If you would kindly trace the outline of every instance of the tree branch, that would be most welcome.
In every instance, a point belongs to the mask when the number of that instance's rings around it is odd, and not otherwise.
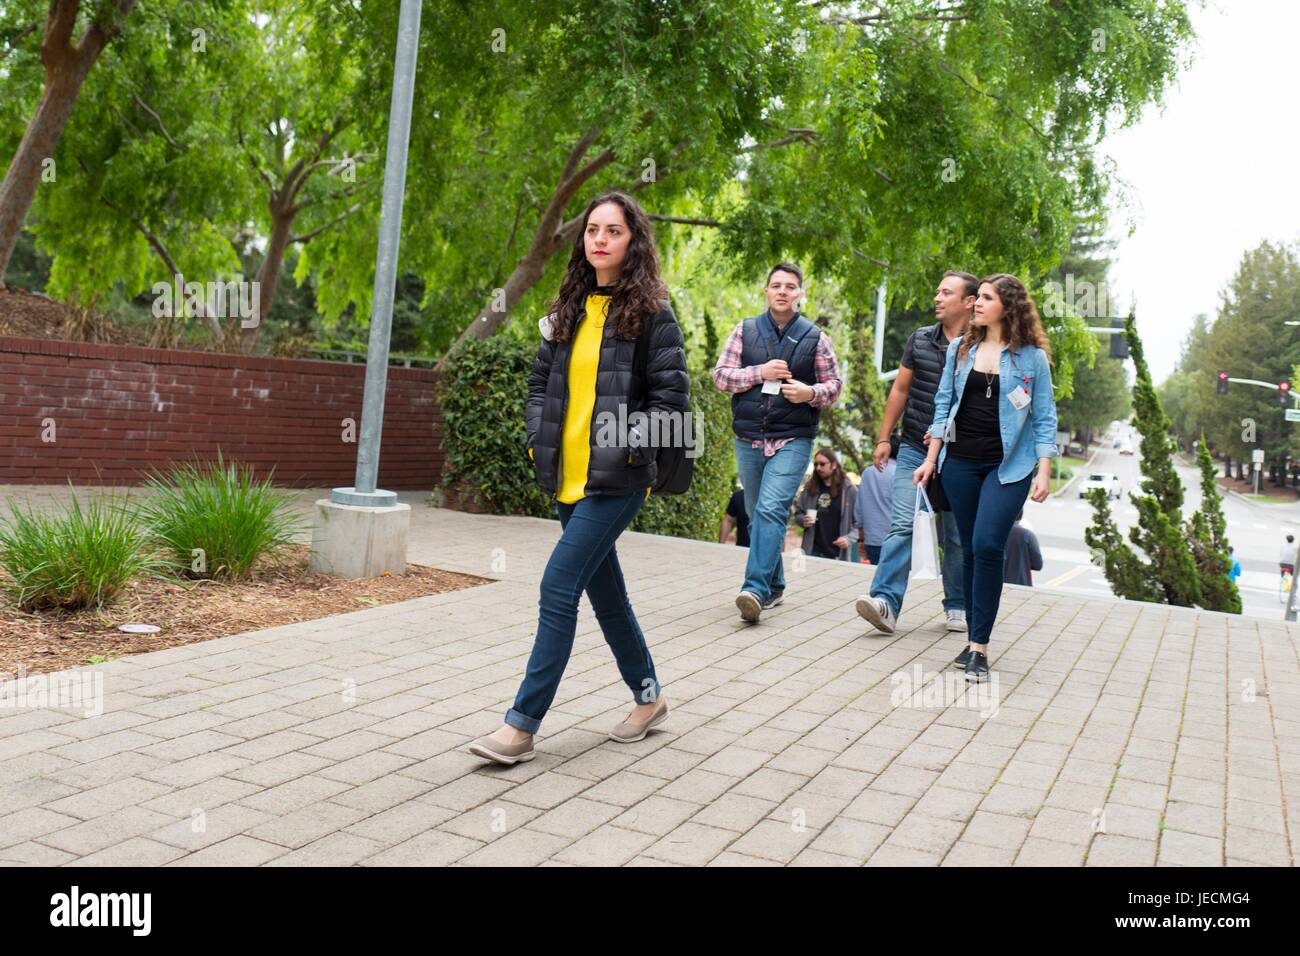
[[[141,99],[138,95],[133,93],[133,101],[153,118],[157,124],[159,129],[166,140],[169,144],[178,149],[183,150],[184,148],[173,139],[166,129],[160,116]]]
[[[332,220],[318,228],[302,235],[294,236],[289,239],[289,243],[298,243],[305,244],[323,232],[331,228],[360,209],[362,204],[357,203],[342,212]]]

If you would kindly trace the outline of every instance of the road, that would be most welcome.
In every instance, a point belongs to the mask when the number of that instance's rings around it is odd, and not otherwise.
[[[1243,597],[1243,614],[1280,620],[1284,613],[1278,590],[1279,573],[1278,556],[1284,535],[1300,529],[1300,505],[1255,505],[1226,494],[1223,505],[1229,540],[1244,571],[1237,581]],[[1101,569],[1091,564],[1082,534],[1093,518],[1091,505],[1078,497],[1078,478],[1059,495],[1041,504],[1026,502],[1025,521],[1039,539],[1044,558],[1044,570],[1034,574],[1034,584],[1086,594],[1111,595],[1111,589]],[[1133,435],[1134,456],[1121,456],[1107,441],[1088,468],[1081,468],[1079,473],[1106,472],[1119,475],[1124,491],[1122,498],[1112,502],[1112,512],[1127,541],[1127,529],[1137,521],[1137,511],[1128,499],[1129,491],[1139,491],[1140,480],[1138,436],[1125,426],[1120,435]],[[1176,467],[1185,490],[1184,515],[1189,516],[1200,507],[1200,473],[1176,458]]]

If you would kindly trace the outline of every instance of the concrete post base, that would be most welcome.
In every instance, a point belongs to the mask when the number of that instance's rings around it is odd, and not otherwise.
[[[309,567],[311,571],[349,578],[380,576],[387,572],[396,575],[405,575],[411,509],[409,505],[400,503],[392,507],[368,507],[339,504],[326,498],[315,501],[317,517],[313,530]]]

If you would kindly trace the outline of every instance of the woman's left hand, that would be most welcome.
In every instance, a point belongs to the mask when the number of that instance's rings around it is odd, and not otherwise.
[[[1030,499],[1037,503],[1041,503],[1046,500],[1050,491],[1050,482],[1049,475],[1045,474],[1040,471],[1035,476],[1031,485]]]
[[[848,548],[849,544],[847,538],[842,535],[833,541],[833,545],[837,548],[843,549]]]

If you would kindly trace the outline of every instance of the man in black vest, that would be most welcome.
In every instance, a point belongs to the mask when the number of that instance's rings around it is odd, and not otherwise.
[[[750,522],[750,546],[744,584],[735,602],[744,620],[756,623],[762,610],[782,603],[785,583],[781,558],[792,502],[807,469],[818,427],[820,409],[837,400],[842,385],[831,340],[797,311],[803,294],[801,270],[785,261],[771,269],[765,289],[768,310],[739,324],[728,339],[713,375],[718,389],[731,393],[737,464]]]
[[[876,467],[882,469],[889,456],[889,436],[901,414],[903,420],[902,439],[897,458],[890,527],[868,595],[857,600],[858,613],[880,631],[893,634],[901,610],[911,568],[912,526],[917,493],[912,481],[913,473],[926,457],[929,425],[933,416],[935,395],[943,370],[949,343],[963,335],[972,314],[979,283],[970,273],[951,271],[944,273],[934,299],[937,324],[915,330],[907,340],[898,373],[888,397],[873,458]],[[940,513],[944,548],[942,571],[945,596],[943,603],[948,631],[967,631],[963,590],[963,553],[955,520],[949,510]]]

